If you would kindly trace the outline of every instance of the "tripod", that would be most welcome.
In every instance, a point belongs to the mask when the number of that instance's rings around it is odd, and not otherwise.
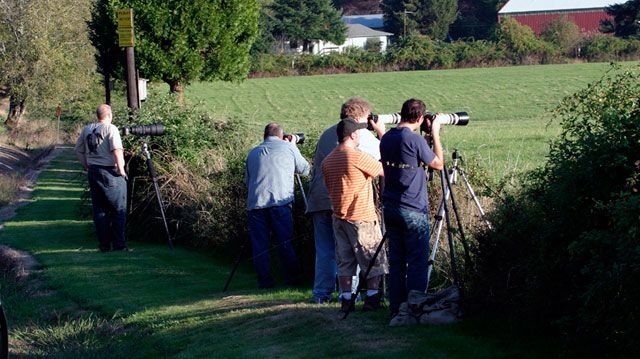
[[[152,161],[151,156],[148,145],[146,141],[142,141],[141,151],[145,159],[146,164],[148,169],[148,174],[152,181],[156,197],[159,207],[162,218],[167,239],[167,244],[170,249],[173,249],[173,244],[164,210],[164,208],[158,184],[157,175],[154,165]]]
[[[458,164],[461,157],[456,149],[452,154],[453,166],[448,170],[445,165],[440,174],[443,197],[438,212],[435,217],[435,221],[432,227],[436,228],[433,248],[428,262],[427,279],[427,287],[425,291],[427,291],[430,279],[442,229],[443,219],[447,221],[447,230],[451,260],[452,272],[454,279],[454,284],[457,284],[459,280],[456,267],[450,219],[447,203],[450,197],[461,235],[467,263],[471,263],[467,244],[451,185],[457,183],[458,174],[462,177],[469,192],[483,220],[490,229],[492,228],[491,224],[485,217],[485,213],[475,193],[472,188],[463,168]]]

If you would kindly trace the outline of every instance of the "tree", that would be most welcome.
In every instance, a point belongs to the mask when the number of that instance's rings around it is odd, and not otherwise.
[[[93,4],[91,12],[91,18],[87,23],[89,30],[89,38],[96,50],[95,57],[98,72],[103,75],[104,79],[105,97],[105,103],[110,104],[110,80],[115,70],[119,65],[118,61],[120,53],[120,49],[117,42],[118,41],[116,32],[117,26],[114,19],[115,14],[109,4],[110,0],[96,0]]]
[[[442,40],[446,39],[448,34],[450,25],[454,22],[457,16],[457,0],[382,0],[381,5],[385,15],[385,28],[398,36],[405,36],[417,32],[421,34],[426,35],[435,40]]]
[[[28,102],[37,103],[41,107],[54,106],[59,103],[76,99],[84,95],[92,84],[94,72],[91,47],[88,40],[84,25],[89,13],[89,1],[65,0],[0,0],[0,86],[10,98],[10,109],[4,124],[14,127],[18,126],[21,121]]]
[[[506,3],[506,0],[459,0],[458,5],[459,13],[457,18],[450,28],[450,34],[455,39],[464,38],[485,39],[489,39],[492,35],[497,22],[499,9]]]
[[[273,27],[273,33],[276,38],[283,39],[288,39],[292,45],[302,42],[304,52],[312,52],[313,42],[320,40],[327,41],[337,44],[341,44],[345,42],[347,26],[341,20],[340,12],[332,5],[331,0],[275,0],[271,6]]]
[[[582,37],[580,30],[575,23],[563,16],[549,22],[545,27],[541,35],[542,39],[556,46],[567,56],[571,56],[574,54],[579,42],[581,41]]]
[[[631,0],[624,3],[611,5],[605,9],[608,15],[613,16],[613,20],[605,20],[601,21],[601,31],[605,33],[614,33],[616,37],[629,38],[640,38],[640,0]]]
[[[229,81],[242,79],[247,75],[249,68],[249,50],[257,34],[257,25],[259,13],[259,6],[257,0],[194,0],[190,1],[170,0],[108,0],[109,14],[113,15],[116,9],[132,8],[134,13],[136,65],[141,75],[152,80],[161,80],[168,84],[171,92],[177,92],[180,97],[183,93],[183,86],[195,80],[212,80],[217,79]],[[94,24],[90,24],[91,31],[98,35],[106,45],[109,41]],[[98,50],[98,57],[106,55]]]

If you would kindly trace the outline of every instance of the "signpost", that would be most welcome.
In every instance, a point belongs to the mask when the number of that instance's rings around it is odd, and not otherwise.
[[[137,79],[135,65],[134,48],[135,44],[134,37],[133,9],[122,9],[120,10],[116,10],[117,18],[117,29],[119,46],[125,48],[126,62],[126,73],[128,101],[128,107],[132,110],[138,109],[139,105],[137,85]]]

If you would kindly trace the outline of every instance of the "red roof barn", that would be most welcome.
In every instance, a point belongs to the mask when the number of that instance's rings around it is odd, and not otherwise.
[[[505,17],[509,17],[513,18],[521,24],[528,26],[537,34],[541,33],[549,22],[563,16],[577,25],[583,33],[592,33],[599,32],[599,24],[602,19],[612,19],[605,11],[606,6],[627,2],[625,0],[521,0],[510,0],[498,13],[498,21]]]

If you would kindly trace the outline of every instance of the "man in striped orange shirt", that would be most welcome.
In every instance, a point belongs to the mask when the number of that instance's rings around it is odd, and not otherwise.
[[[356,274],[356,267],[367,268],[382,237],[379,221],[375,208],[372,186],[372,181],[375,177],[384,175],[381,163],[369,155],[357,149],[360,139],[358,130],[367,127],[366,121],[358,122],[362,119],[342,119],[337,128],[339,144],[323,161],[321,167],[325,183],[332,203],[333,217],[333,229],[336,242],[336,258],[338,279],[341,292],[342,312],[348,311],[351,297],[351,286],[352,276]],[[374,263],[367,279],[367,294],[363,308],[364,311],[379,309],[381,296],[378,290],[381,278],[387,271],[386,256],[383,251]],[[367,114],[361,114],[366,118]]]

